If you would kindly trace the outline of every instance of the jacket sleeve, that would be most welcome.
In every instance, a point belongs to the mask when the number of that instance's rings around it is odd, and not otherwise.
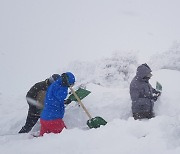
[[[151,97],[147,95],[146,95],[145,91],[147,90],[143,89],[140,89],[136,88],[132,90],[134,91],[131,92],[131,95],[132,101],[136,102],[138,105],[143,105],[146,101],[148,105],[151,99]]]
[[[152,87],[149,83],[147,84],[148,83],[144,84],[144,97],[150,99],[151,100],[153,96],[153,88]]]
[[[63,101],[64,102],[65,97],[66,99],[67,93],[63,88],[61,88],[59,89],[55,91],[54,90],[54,95],[56,98],[57,99],[60,101]]]
[[[155,94],[157,94],[161,93],[161,92],[153,88],[152,92]]]

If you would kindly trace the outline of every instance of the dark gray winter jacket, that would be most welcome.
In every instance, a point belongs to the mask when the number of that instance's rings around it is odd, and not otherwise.
[[[137,68],[137,70],[136,75],[131,82],[130,87],[130,94],[132,102],[132,113],[152,112],[154,104],[154,101],[152,99],[153,95],[153,91],[156,89],[153,89],[149,82],[150,81],[146,78],[143,77],[146,77],[150,72],[151,74],[151,69],[147,66],[143,64]]]

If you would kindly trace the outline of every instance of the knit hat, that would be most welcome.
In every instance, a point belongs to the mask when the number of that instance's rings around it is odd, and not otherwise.
[[[59,77],[60,79],[60,75],[58,74],[53,74],[52,76],[48,78],[49,82],[51,83],[55,82]]]

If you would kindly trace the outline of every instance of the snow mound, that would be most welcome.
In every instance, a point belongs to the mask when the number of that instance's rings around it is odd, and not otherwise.
[[[17,134],[17,133],[23,125],[26,118],[28,106],[25,101],[25,99],[22,95],[14,97],[5,98],[3,92],[0,96],[0,118],[0,151],[5,154],[18,153],[24,153],[29,154],[36,153],[40,154],[49,153],[57,154],[61,153],[70,154],[74,153],[75,154],[84,153],[88,154],[95,153],[102,153],[107,154],[111,153],[116,154],[122,153],[131,154],[142,154],[146,153],[150,154],[155,153],[172,154],[179,154],[180,150],[180,108],[179,103],[180,97],[179,93],[180,89],[179,84],[180,86],[180,72],[174,70],[162,69],[157,71],[153,71],[153,76],[150,82],[154,88],[156,81],[160,82],[164,88],[161,96],[156,103],[154,109],[156,116],[155,118],[148,120],[133,120],[131,113],[131,102],[129,94],[129,83],[135,74],[136,61],[129,61],[128,58],[124,60],[124,65],[120,64],[120,59],[116,54],[115,59],[103,59],[101,65],[94,65],[98,63],[90,63],[78,62],[71,65],[73,70],[77,73],[77,85],[74,87],[75,89],[83,85],[86,89],[91,91],[90,95],[82,100],[92,117],[100,116],[106,120],[108,124],[97,129],[88,129],[86,124],[88,117],[79,105],[75,102],[72,102],[68,107],[67,105],[64,120],[68,128],[59,134],[46,134],[44,137],[34,138],[29,134]],[[31,133],[38,131],[40,126],[37,122]],[[89,74],[85,75],[84,70],[89,71]],[[129,72],[127,73],[122,72],[126,68]],[[109,78],[107,78],[109,73],[113,75]],[[120,71],[118,73],[118,67]],[[101,70],[100,68],[105,68]]]
[[[180,43],[176,42],[175,41],[171,48],[167,51],[160,54],[157,54],[151,57],[149,64],[150,64],[152,68],[157,70],[160,69],[167,69],[176,70],[180,71]]]
[[[78,85],[80,82],[81,84],[92,83],[106,87],[121,87],[123,88],[128,87],[129,83],[134,75],[135,73],[136,68],[138,64],[137,59],[135,53],[129,52],[120,52],[119,50],[118,54],[116,51],[111,57],[99,60],[92,62],[87,62],[77,61],[73,62],[66,68],[63,70],[71,70],[76,76]]]

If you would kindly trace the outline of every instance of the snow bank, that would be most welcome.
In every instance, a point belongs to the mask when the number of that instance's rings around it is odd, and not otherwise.
[[[136,54],[132,52],[128,52],[120,51],[119,52],[115,52],[112,56],[108,58],[104,58],[96,61],[90,62],[84,62],[76,61],[71,63],[65,70],[71,70],[76,75],[78,84],[81,83],[81,84],[92,83],[106,87],[121,87],[123,88],[128,87],[129,83],[134,75],[135,73],[136,68],[138,64],[138,60]]]
[[[179,154],[180,150],[180,108],[179,104],[180,96],[179,94],[180,90],[180,79],[180,72],[174,70],[162,69],[157,71],[153,71],[153,76],[150,81],[154,88],[157,80],[163,85],[163,93],[156,103],[154,108],[156,116],[155,118],[148,120],[133,120],[131,113],[131,102],[129,94],[129,83],[135,74],[137,62],[133,55],[125,57],[121,55],[114,55],[110,58],[104,59],[101,61],[92,63],[84,62],[76,62],[69,66],[76,74],[78,80],[76,84],[75,89],[79,86],[83,86],[87,89],[91,91],[91,94],[82,101],[92,116],[93,117],[99,116],[104,118],[109,124],[98,129],[93,129],[89,130],[86,124],[88,117],[79,105],[75,102],[74,102],[67,106],[64,120],[67,126],[66,130],[59,134],[46,134],[44,137],[34,138],[29,134],[17,134],[17,133],[24,123],[26,118],[28,106],[25,101],[24,95],[14,96],[6,98],[3,93],[0,96],[0,151],[5,154],[18,153],[18,154],[23,153],[29,154],[36,153],[40,154],[49,153],[57,154],[61,153],[68,154],[78,154],[82,153],[86,154],[99,153],[107,154],[111,153],[116,154],[122,153],[129,154],[150,154],[155,153],[172,154]],[[38,122],[31,133],[39,130],[40,126]]]
[[[149,64],[150,64],[152,68],[157,70],[160,69],[167,69],[176,70],[180,71],[180,43],[178,42],[174,42],[174,43],[171,48],[167,51],[160,54],[157,54],[151,57]]]

